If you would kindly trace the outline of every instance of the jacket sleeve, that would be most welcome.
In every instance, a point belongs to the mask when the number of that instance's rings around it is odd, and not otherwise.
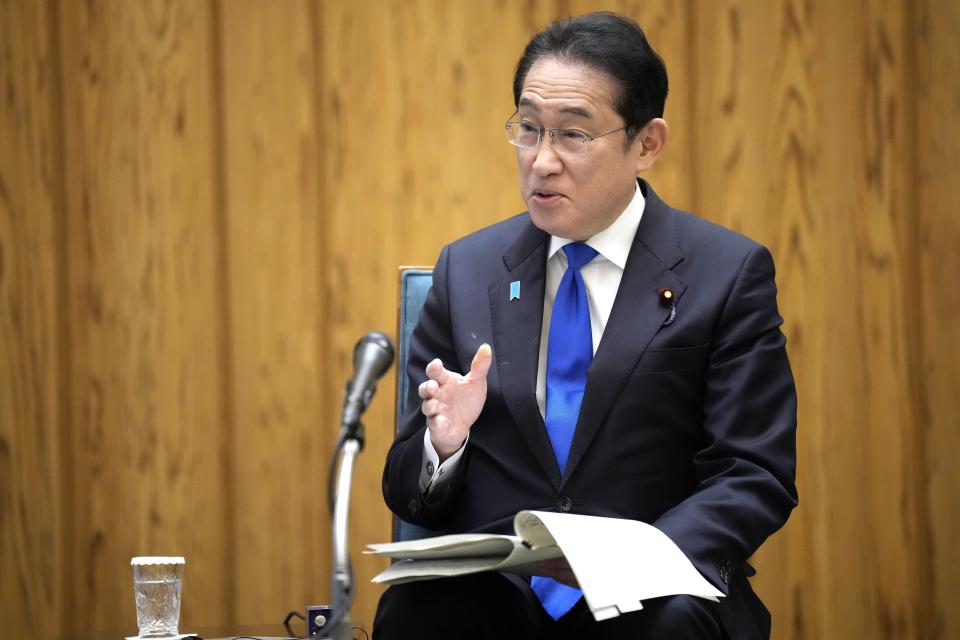
[[[456,502],[463,475],[469,461],[469,443],[456,468],[455,475],[425,497],[419,489],[419,479],[422,463],[425,420],[420,408],[421,403],[418,394],[418,386],[426,380],[425,367],[433,358],[440,358],[447,369],[460,372],[460,365],[456,357],[447,292],[447,279],[450,249],[446,246],[441,252],[433,272],[433,282],[412,335],[406,372],[398,371],[398,375],[408,375],[410,382],[407,414],[402,416],[395,441],[388,452],[382,480],[383,494],[388,507],[400,518],[413,524],[434,529],[442,528]]]
[[[796,394],[777,307],[773,260],[766,249],[757,245],[744,259],[717,323],[706,373],[703,410],[704,446],[694,457],[697,485],[692,494],[652,523],[676,543],[707,578],[725,593],[733,572],[741,571],[750,555],[784,523],[797,502],[795,482],[796,446]]]

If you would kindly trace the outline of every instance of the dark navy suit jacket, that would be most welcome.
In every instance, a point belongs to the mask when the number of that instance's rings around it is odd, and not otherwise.
[[[773,259],[765,248],[741,235],[667,206],[643,180],[639,181],[647,202],[610,316],[590,369],[565,474],[561,476],[535,396],[549,237],[523,213],[445,246],[435,267],[433,285],[412,338],[408,368],[413,396],[425,377],[424,366],[436,356],[449,369],[466,373],[479,344],[491,343],[495,360],[488,376],[488,396],[455,475],[442,491],[423,496],[418,488],[425,424],[415,397],[388,456],[382,483],[387,504],[399,517],[422,526],[456,532],[481,531],[512,533],[512,518],[521,509],[557,510],[641,520],[662,529],[686,554],[703,575],[727,595],[719,607],[721,621],[731,638],[768,637],[770,617],[745,580],[753,572],[746,561],[766,538],[782,526],[797,502],[795,483],[796,397],[777,306]],[[665,325],[672,312],[657,293],[666,287],[676,295],[674,320]],[[520,299],[509,299],[511,282],[520,282]]]

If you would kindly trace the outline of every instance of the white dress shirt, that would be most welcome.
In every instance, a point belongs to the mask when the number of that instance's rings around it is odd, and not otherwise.
[[[590,311],[593,353],[597,350],[614,303],[628,256],[644,211],[645,200],[638,185],[633,199],[611,225],[584,242],[597,251],[598,255],[580,269],[586,289]],[[551,236],[547,254],[545,292],[536,386],[536,396],[541,416],[546,415],[546,390],[547,348],[553,304],[558,287],[567,267],[567,256],[561,249],[573,240]],[[428,493],[451,476],[465,449],[466,440],[459,450],[441,464],[431,441],[427,430],[424,435],[424,453],[419,482],[421,492]]]

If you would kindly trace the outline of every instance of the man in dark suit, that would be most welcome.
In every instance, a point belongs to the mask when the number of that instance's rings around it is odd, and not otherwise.
[[[652,166],[665,146],[668,130],[662,117],[667,88],[666,70],[635,22],[604,12],[555,23],[530,41],[519,63],[513,88],[517,112],[506,125],[508,140],[517,147],[521,191],[529,211],[445,246],[434,269],[434,282],[413,335],[408,369],[422,409],[407,416],[388,457],[382,483],[387,504],[401,519],[450,532],[488,531],[512,534],[512,517],[525,508],[644,520],[669,535],[707,579],[727,595],[718,604],[686,595],[647,600],[642,610],[595,623],[564,563],[545,564],[536,578],[491,574],[392,586],[380,600],[374,638],[768,638],[770,616],[750,588],[748,557],[783,524],[794,506],[796,400],[776,303],[773,263],[769,251],[745,237],[667,206],[638,175]]]

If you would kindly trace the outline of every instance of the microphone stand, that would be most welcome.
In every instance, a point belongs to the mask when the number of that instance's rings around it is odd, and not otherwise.
[[[355,592],[354,578],[348,550],[348,528],[350,497],[353,470],[357,456],[364,446],[364,428],[360,418],[373,396],[377,379],[383,375],[393,362],[394,348],[389,338],[383,333],[371,332],[362,337],[354,349],[354,376],[346,385],[341,423],[341,427],[330,468],[331,475],[336,455],[340,452],[340,463],[333,506],[333,514],[331,600],[332,605],[331,618],[320,633],[338,640],[351,640],[353,627],[350,620],[349,611]],[[332,479],[332,475],[328,479],[328,497]]]
[[[331,637],[337,640],[348,640],[352,638],[352,625],[349,615],[349,608],[354,596],[353,574],[348,549],[348,523],[352,475],[356,459],[364,444],[364,427],[359,421],[353,426],[343,425],[344,433],[341,439],[341,456],[334,504],[332,545],[333,549],[333,568],[331,584],[331,601],[335,608],[333,612],[334,626]]]

